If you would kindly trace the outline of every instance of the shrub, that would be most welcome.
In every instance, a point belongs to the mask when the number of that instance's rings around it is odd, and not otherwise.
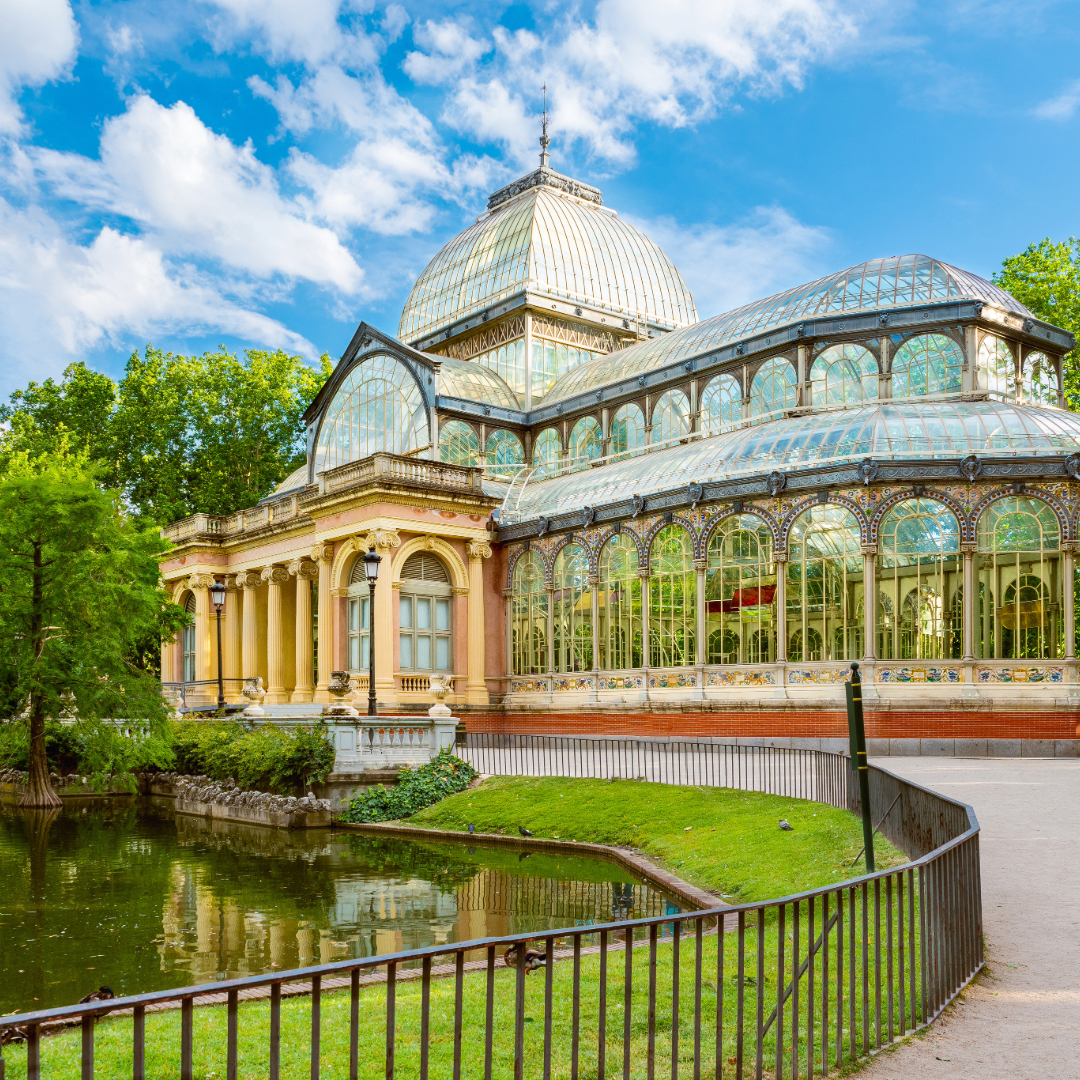
[[[344,821],[354,823],[374,822],[404,818],[450,795],[464,790],[478,774],[470,764],[444,750],[430,763],[414,770],[405,766],[401,768],[397,785],[389,788],[379,785],[350,801],[343,817]]]
[[[305,789],[313,782],[321,782],[334,766],[335,750],[321,722],[313,728],[299,726],[287,729],[267,724],[252,728],[240,722],[180,721],[172,725],[176,768],[179,772],[207,776],[222,781],[231,777],[243,788],[286,795],[299,786]]]

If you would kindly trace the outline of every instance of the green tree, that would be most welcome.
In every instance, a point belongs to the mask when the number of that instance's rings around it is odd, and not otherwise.
[[[159,642],[174,636],[186,617],[159,586],[160,537],[155,529],[137,524],[117,490],[104,488],[85,452],[72,452],[62,443],[55,451],[34,456],[22,451],[12,454],[0,479],[0,669],[18,701],[26,703],[20,720],[29,728],[29,783],[22,805],[40,807],[61,805],[49,782],[45,740],[45,720],[72,706],[90,727],[103,718],[129,718],[147,726],[151,736],[163,733],[167,714],[158,681],[135,661],[137,650],[150,634]]]
[[[1068,240],[1056,243],[1047,238],[1031,245],[1023,252],[1004,259],[1001,272],[993,276],[994,283],[1002,287],[1041,318],[1080,337],[1080,240],[1073,237]],[[1074,411],[1080,410],[1080,347],[1065,355],[1063,370],[1067,406]]]

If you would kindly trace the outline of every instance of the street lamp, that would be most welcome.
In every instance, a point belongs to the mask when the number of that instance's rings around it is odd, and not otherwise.
[[[374,609],[375,589],[382,557],[372,549],[364,555],[364,567],[369,589],[369,609],[368,613],[369,633],[368,637],[369,649],[369,677],[368,716],[377,716],[375,681],[374,634]]]
[[[221,619],[226,597],[226,586],[219,581],[215,581],[209,588],[210,597],[217,615],[217,649],[218,693],[217,706],[220,711],[225,705],[225,700],[223,686],[222,655]]]

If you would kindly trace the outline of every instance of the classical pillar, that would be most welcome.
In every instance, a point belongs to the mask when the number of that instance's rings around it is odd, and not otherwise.
[[[241,625],[240,598],[243,592],[238,588],[234,574],[224,578],[227,591],[223,623],[223,673],[225,681],[225,695],[227,701],[234,702],[239,699],[241,668]]]
[[[392,564],[392,551],[402,544],[399,535],[391,530],[373,530],[358,546],[360,550],[367,551],[373,548],[382,558],[370,628],[372,646],[376,647],[375,662],[376,669],[375,688],[378,703],[395,704],[397,698],[394,674],[392,645],[394,629],[393,604],[396,593],[392,586],[393,569]]]
[[[649,587],[650,581],[650,567],[639,568],[638,574],[641,582],[642,608],[642,636],[643,640],[642,665],[645,669],[651,666],[650,627],[650,591]],[[632,660],[632,638],[630,644]]]
[[[492,551],[488,543],[481,541],[472,541],[465,544],[469,560],[469,572],[467,654],[467,672],[466,699],[468,704],[487,705],[489,700],[485,676],[485,638],[483,560],[491,557]]]
[[[1066,541],[1062,543],[1063,557],[1063,592],[1064,652],[1064,660],[1074,660],[1076,655],[1075,642],[1075,611],[1074,606],[1075,586],[1074,582],[1076,541]]]
[[[505,674],[509,678],[515,674],[514,667],[513,642],[513,603],[512,599],[513,593],[512,589],[508,588],[503,590],[505,614]]]
[[[864,569],[864,662],[872,663],[876,656],[876,568],[875,563],[876,545],[862,545]]]
[[[880,339],[880,369],[878,394],[879,400],[891,399],[892,395],[891,356],[891,338],[885,333]]]
[[[787,555],[777,553],[772,557],[776,567],[777,584],[775,596],[776,612],[776,663],[786,663],[787,659],[786,600],[786,575]]]
[[[214,579],[211,574],[195,572],[188,578],[188,587],[195,595],[196,607],[194,618],[195,636],[195,681],[205,682],[216,678],[216,667],[211,666],[211,656],[212,630],[210,616],[210,599],[208,590]]]
[[[317,564],[318,580],[318,625],[317,680],[313,700],[317,702],[326,703],[330,700],[328,688],[334,659],[334,622],[331,595],[331,578],[334,549],[332,544],[317,544],[310,553],[311,560]]]
[[[242,632],[241,663],[240,667],[241,679],[256,678],[259,673],[258,641],[258,623],[257,604],[255,591],[259,585],[262,577],[255,571],[244,571],[235,576],[236,588],[243,594]]]
[[[177,638],[175,637],[161,644],[161,681],[163,685],[180,681],[176,677],[176,648]]]
[[[280,704],[287,702],[287,695],[284,683],[284,638],[282,620],[282,587],[289,578],[288,572],[284,567],[268,566],[261,571],[261,578],[268,584],[267,607],[267,681],[265,704]]]
[[[976,545],[971,543],[961,543],[963,566],[962,656],[965,661],[974,661],[974,633],[975,613],[977,601],[974,565]]]
[[[295,684],[289,701],[295,703],[307,703],[313,700],[312,672],[313,662],[313,630],[311,596],[311,582],[320,575],[317,563],[301,558],[290,561],[287,572],[296,579],[295,616]]]
[[[591,600],[591,619],[592,651],[593,657],[592,670],[597,673],[600,669],[599,658],[600,631],[599,616],[599,578],[597,574],[589,574],[587,579]]]
[[[812,405],[812,389],[809,383],[808,359],[810,350],[807,344],[798,344],[797,349],[797,389],[796,404],[800,406]]]
[[[544,589],[547,599],[547,671],[549,675],[555,672],[554,633],[554,597],[555,591],[554,586],[545,585]]]
[[[707,559],[694,559],[693,563],[696,573],[696,581],[697,597],[696,612],[697,662],[698,666],[705,666],[707,659],[707,650],[705,637],[706,631],[706,585]]]

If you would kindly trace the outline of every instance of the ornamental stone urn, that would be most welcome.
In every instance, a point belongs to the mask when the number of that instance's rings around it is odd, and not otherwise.
[[[429,689],[434,703],[429,709],[429,716],[436,717],[444,717],[452,715],[450,710],[443,702],[450,690],[443,675],[431,674]]]
[[[249,702],[248,706],[242,711],[242,715],[252,717],[258,717],[266,715],[260,704],[265,696],[262,678],[258,676],[245,677],[242,693]]]
[[[358,717],[358,711],[347,701],[347,696],[351,694],[353,687],[347,671],[332,671],[330,680],[328,684],[328,690],[333,699],[331,703],[323,708],[321,715],[335,717]]]

